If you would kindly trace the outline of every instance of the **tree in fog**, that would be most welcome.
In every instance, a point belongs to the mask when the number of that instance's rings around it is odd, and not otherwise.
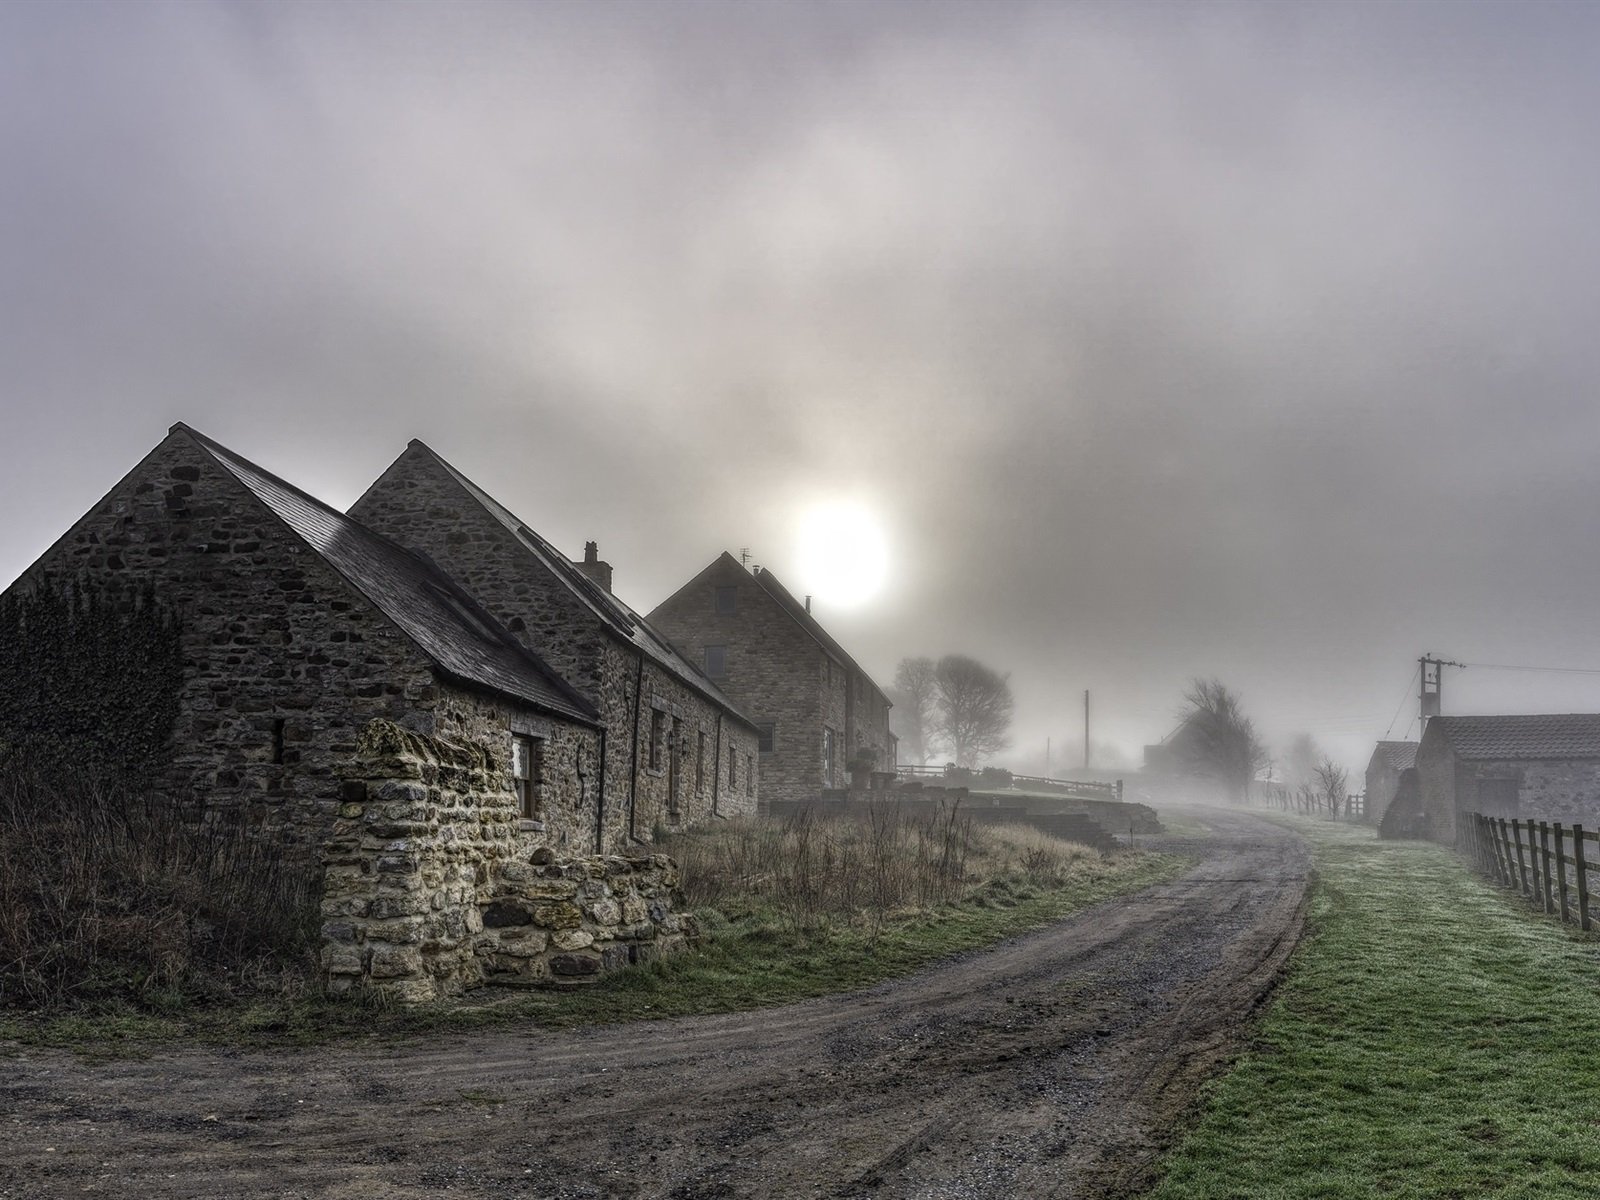
[[[1188,774],[1212,781],[1237,803],[1247,800],[1250,783],[1268,760],[1266,750],[1256,735],[1253,723],[1243,712],[1238,697],[1218,680],[1196,678],[1184,695],[1182,736],[1176,742],[1181,766]]]
[[[1290,742],[1283,755],[1283,777],[1292,785],[1312,784],[1316,781],[1318,768],[1327,756],[1309,733],[1301,733]]]
[[[967,656],[947,654],[936,663],[934,676],[937,714],[937,741],[948,747],[957,766],[969,768],[1010,744],[1008,732],[1012,717],[1014,702],[1007,676]]]
[[[1348,775],[1345,769],[1324,756],[1314,771],[1317,786],[1332,818],[1336,820],[1347,796]]]
[[[938,693],[935,661],[929,657],[906,657],[899,662],[891,690],[892,708],[890,714],[894,732],[900,740],[901,757],[904,761],[925,764],[931,753],[931,743],[938,725]]]

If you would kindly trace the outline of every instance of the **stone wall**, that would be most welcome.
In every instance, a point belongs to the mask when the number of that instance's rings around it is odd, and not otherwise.
[[[414,443],[351,509],[352,515],[398,541],[429,554],[534,653],[538,653],[599,709],[606,731],[601,835],[594,849],[607,850],[651,837],[654,830],[754,811],[758,785],[744,765],[756,755],[757,733],[608,626],[446,470],[427,448]],[[652,710],[662,712],[664,743],[658,765],[651,758]],[[729,754],[739,766],[729,786]]]
[[[665,856],[591,857],[559,853],[521,828],[509,774],[509,746],[499,752],[480,742],[431,737],[382,719],[367,726],[346,769],[338,820],[324,850],[323,963],[333,992],[376,986],[407,1002],[422,1002],[458,993],[489,978],[583,982],[609,969],[682,947],[687,930],[670,909],[677,871]],[[473,718],[457,716],[457,726],[470,730]],[[452,698],[447,707],[466,708],[465,698]]]

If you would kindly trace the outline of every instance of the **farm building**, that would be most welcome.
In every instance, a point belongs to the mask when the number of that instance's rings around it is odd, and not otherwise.
[[[1364,819],[1370,824],[1380,824],[1400,785],[1401,772],[1415,765],[1418,743],[1405,741],[1378,741],[1365,771],[1365,804]]]
[[[1493,816],[1532,818],[1591,824],[1600,822],[1600,713],[1496,716],[1439,716],[1430,718],[1416,754],[1421,804],[1431,836],[1449,844],[1455,840],[1461,813],[1478,812]]]
[[[748,570],[726,552],[654,610],[648,618],[755,720],[760,733],[759,767],[763,800],[782,801],[815,799],[823,789],[843,788],[873,772],[892,772],[896,764],[896,739],[889,729],[890,702],[885,693],[811,614],[767,569]]]

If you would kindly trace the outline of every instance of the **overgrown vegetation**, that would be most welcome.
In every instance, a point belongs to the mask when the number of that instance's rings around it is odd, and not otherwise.
[[[200,999],[218,999],[256,990],[299,992],[310,985],[318,925],[318,871],[292,863],[268,840],[250,835],[241,825],[197,808],[182,813],[171,802],[80,779],[64,784],[15,765],[0,770],[0,1007],[60,1007],[121,1001],[139,1008],[169,1009]]]
[[[1210,1092],[1198,1126],[1167,1163],[1158,1200],[1255,1196],[1280,1198],[1455,1197],[1539,1198],[1596,1196],[1600,1167],[1600,956],[1596,944],[1537,916],[1466,870],[1451,852],[1437,846],[1377,841],[1371,830],[1286,818],[1312,842],[1320,879],[1313,898],[1313,928],[1259,1031],[1255,1047]]]
[[[151,589],[89,587],[80,582],[45,580],[33,594],[17,588],[0,599],[0,766],[24,766],[55,771],[67,766],[79,777],[111,780],[121,787],[138,788],[157,776],[170,760],[170,741],[182,676],[180,628],[176,615],[160,604]]]
[[[0,1038],[69,1046],[94,1054],[117,1053],[121,1040],[137,1046],[177,1036],[224,1042],[318,1042],[346,1036],[401,1035],[519,1023],[558,1027],[759,1008],[866,986],[1048,923],[1087,905],[1170,878],[1188,865],[1176,856],[1129,852],[1110,857],[1019,827],[975,826],[949,811],[915,817],[891,810],[873,822],[751,820],[721,823],[675,836],[663,846],[683,862],[686,894],[706,935],[690,952],[613,974],[579,991],[510,992],[485,987],[460,1002],[410,1011],[330,999],[313,991],[259,994],[232,1005],[196,1005],[165,1014],[114,1004],[40,1020],[0,1017]]]

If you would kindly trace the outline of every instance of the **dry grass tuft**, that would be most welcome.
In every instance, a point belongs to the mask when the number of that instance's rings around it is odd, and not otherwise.
[[[753,905],[771,906],[802,926],[839,919],[877,926],[892,916],[966,901],[997,885],[1054,887],[1103,860],[1096,850],[1057,839],[1025,825],[977,825],[950,806],[911,814],[896,804],[884,802],[862,815],[819,815],[813,809],[785,818],[746,818],[674,834],[661,845],[681,865],[684,899],[690,909],[713,908],[732,911]]]
[[[53,1007],[93,1000],[132,999],[157,1007],[171,1007],[201,995],[217,997],[240,991],[286,992],[305,987],[318,932],[320,873],[287,860],[276,846],[237,823],[117,789],[84,782],[56,783],[21,769],[0,770],[0,1006]]]

